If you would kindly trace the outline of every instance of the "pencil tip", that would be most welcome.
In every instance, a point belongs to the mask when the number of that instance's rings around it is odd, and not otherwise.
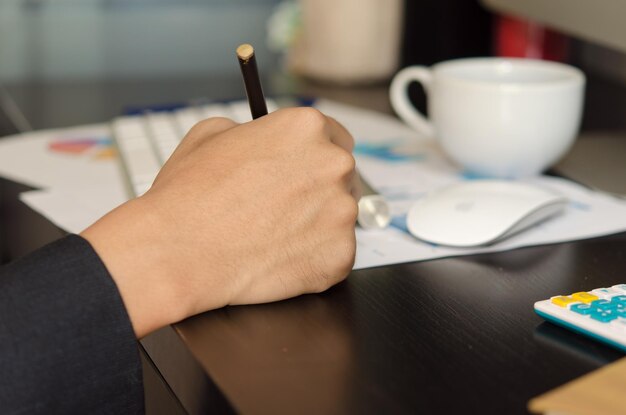
[[[247,60],[251,58],[254,54],[254,50],[252,46],[249,44],[243,44],[239,46],[238,46],[236,50],[236,52],[239,58],[243,60]]]

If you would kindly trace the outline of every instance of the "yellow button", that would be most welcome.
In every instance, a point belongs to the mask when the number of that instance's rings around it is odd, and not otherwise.
[[[590,303],[600,298],[596,296],[587,292],[578,292],[571,295],[572,298],[578,301],[586,303]]]
[[[567,296],[558,296],[552,298],[551,301],[554,304],[561,307],[567,307],[567,305],[578,302],[580,301]]]

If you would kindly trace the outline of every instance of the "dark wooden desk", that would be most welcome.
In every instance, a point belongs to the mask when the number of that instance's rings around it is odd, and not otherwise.
[[[186,371],[208,375],[236,411],[248,414],[303,413],[444,413],[523,414],[530,398],[624,356],[617,351],[542,321],[532,310],[533,302],[560,293],[568,293],[616,284],[624,281],[624,268],[626,257],[626,233],[616,236],[572,243],[522,249],[504,253],[412,263],[353,272],[346,281],[323,294],[306,296],[274,304],[226,308],[201,315],[178,324],[174,328],[178,335],[162,334],[163,339],[176,340],[191,364]],[[190,413],[202,413],[209,404],[197,377],[182,378],[177,367],[161,371]],[[160,346],[144,342],[147,351],[160,355]]]
[[[147,386],[147,400],[159,401],[161,412],[215,413],[238,412],[247,414],[308,413],[444,413],[523,414],[529,398],[624,356],[617,351],[544,322],[532,312],[532,302],[552,296],[625,282],[626,234],[592,240],[523,249],[502,253],[412,263],[353,272],[346,281],[324,293],[266,305],[229,307],[200,315],[155,333],[142,340],[147,368],[153,368],[149,379],[160,387]],[[381,97],[380,91],[368,90],[362,96]],[[173,98],[167,95],[153,98],[163,101]],[[369,99],[350,95],[352,101]]]

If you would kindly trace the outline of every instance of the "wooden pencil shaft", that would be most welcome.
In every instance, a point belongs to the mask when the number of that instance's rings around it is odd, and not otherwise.
[[[239,62],[249,103],[253,119],[256,119],[267,114],[268,112],[259,76],[255,56],[253,52],[247,59],[242,59],[242,57],[238,55]]]

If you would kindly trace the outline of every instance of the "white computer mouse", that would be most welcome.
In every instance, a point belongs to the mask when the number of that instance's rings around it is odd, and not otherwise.
[[[497,180],[476,180],[453,185],[435,191],[423,197],[412,206],[407,216],[407,227],[411,234],[420,239],[435,244],[457,247],[472,247],[492,244],[540,222],[561,212],[567,204],[566,198],[542,187],[520,182]]]

